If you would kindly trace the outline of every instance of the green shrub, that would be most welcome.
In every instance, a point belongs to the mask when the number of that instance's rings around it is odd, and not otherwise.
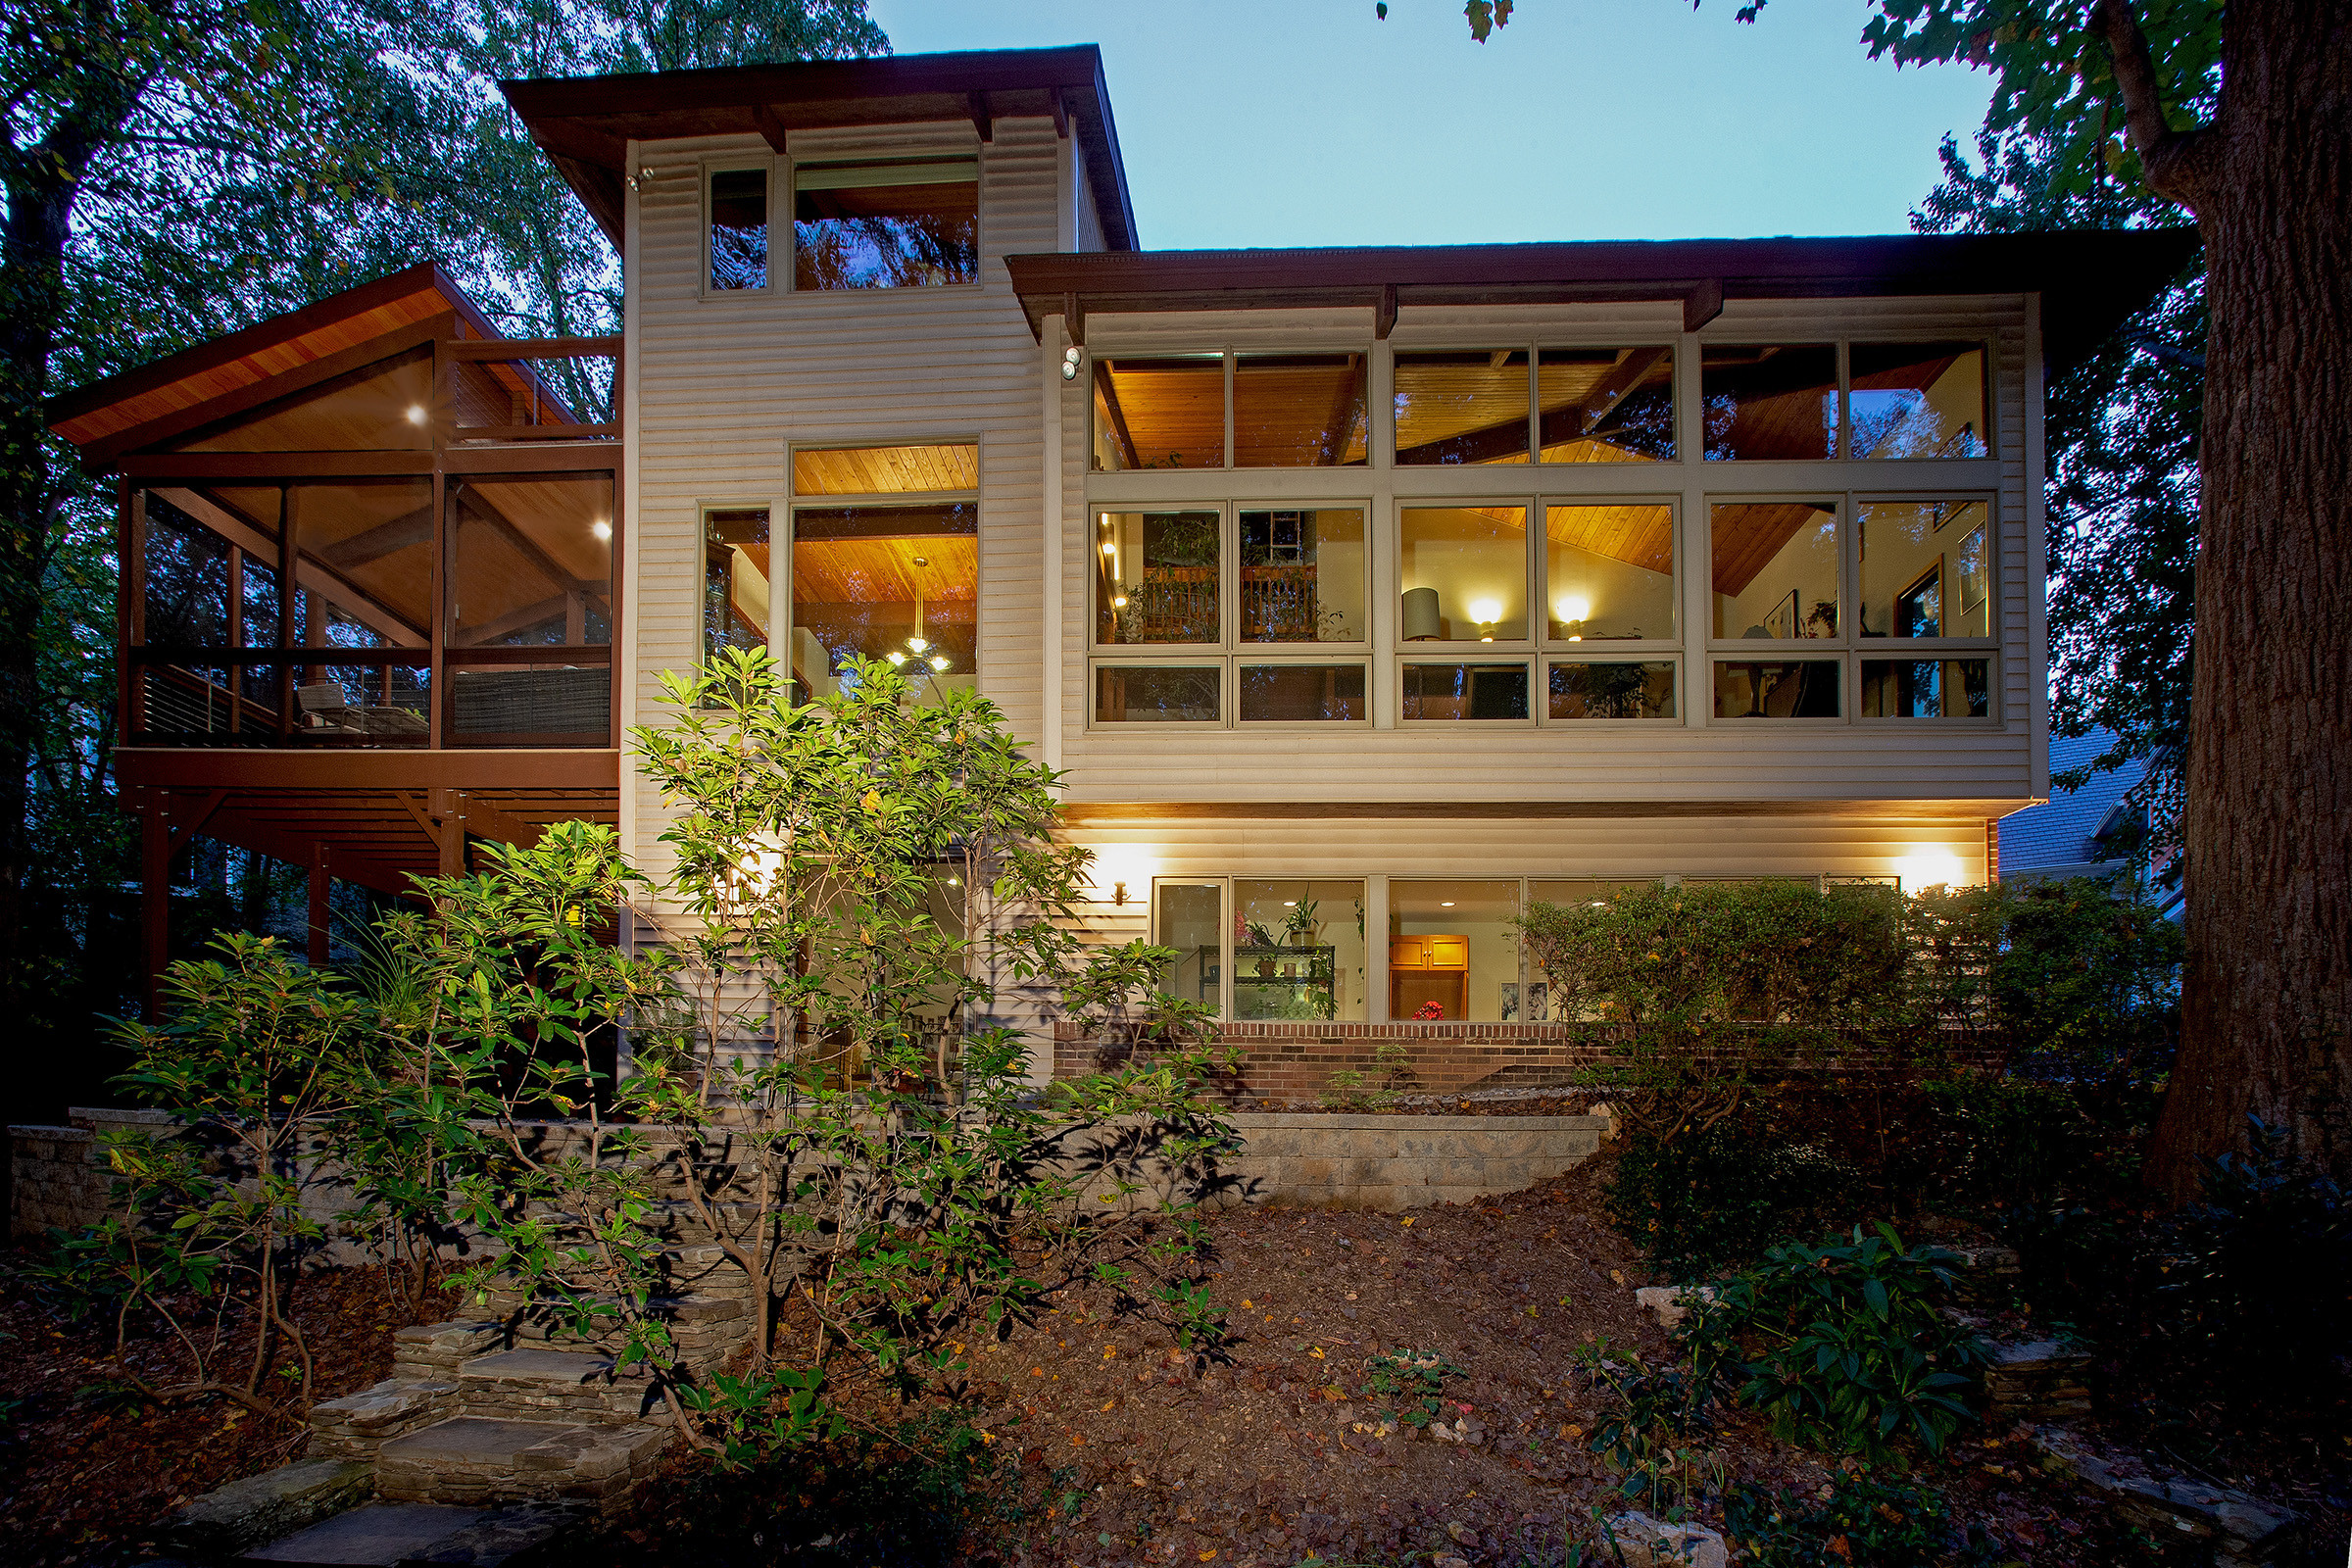
[[[1815,1196],[1806,1163],[1754,1120],[1720,1123],[1671,1141],[1645,1129],[1629,1133],[1603,1195],[1610,1220],[1673,1279],[1686,1282],[1704,1279],[1750,1256],[1758,1239],[1788,1232],[1791,1218],[1810,1209]]]
[[[1712,1367],[1696,1356],[1685,1362],[1654,1365],[1644,1362],[1637,1348],[1613,1352],[1605,1339],[1584,1341],[1574,1356],[1604,1407],[1588,1443],[1626,1498],[1639,1501],[1652,1511],[1679,1518],[1701,1494],[1720,1488],[1724,1474],[1720,1457],[1704,1441],[1711,1428],[1711,1409],[1718,1380]]]
[[[1695,1363],[1744,1379],[1739,1397],[1769,1412],[1781,1438],[1811,1447],[1885,1459],[1897,1439],[1914,1438],[1936,1453],[1970,1413],[1956,1396],[1984,1356],[1982,1345],[1936,1311],[1936,1301],[1950,1289],[1952,1254],[1930,1246],[1906,1250],[1892,1228],[1882,1223],[1871,1236],[1857,1225],[1849,1238],[1831,1237],[1819,1247],[1790,1242],[1771,1249],[1761,1263],[1719,1285],[1715,1302],[1693,1306],[1683,1332]]]
[[[1814,1568],[1833,1561],[1853,1568],[1932,1568],[1949,1561],[1947,1507],[1940,1494],[1924,1488],[1841,1473],[1836,1477],[1827,1499],[1795,1489],[1734,1488],[1726,1498],[1726,1534],[1751,1568]]]
[[[1397,1422],[1410,1427],[1425,1428],[1441,1413],[1441,1396],[1447,1382],[1468,1375],[1463,1367],[1439,1351],[1409,1348],[1373,1356],[1366,1363],[1366,1380],[1361,1393],[1366,1398],[1396,1401]]]

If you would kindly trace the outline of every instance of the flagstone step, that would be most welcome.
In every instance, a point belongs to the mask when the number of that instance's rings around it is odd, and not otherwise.
[[[463,1414],[387,1443],[377,1450],[376,1490],[384,1499],[480,1505],[507,1499],[573,1500],[604,1510],[616,1509],[633,1486],[652,1473],[670,1435],[669,1428],[640,1421],[612,1426]]]
[[[612,1355],[589,1351],[520,1347],[470,1358],[460,1367],[458,1402],[466,1414],[508,1416],[522,1419],[557,1419],[608,1423],[632,1421],[655,1409],[659,1396],[643,1367],[617,1368]]]
[[[418,1562],[495,1568],[546,1544],[591,1516],[582,1503],[531,1500],[492,1508],[431,1502],[399,1501],[367,1503],[244,1553],[241,1562],[376,1568]]]

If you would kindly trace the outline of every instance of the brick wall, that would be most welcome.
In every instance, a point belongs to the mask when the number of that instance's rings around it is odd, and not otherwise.
[[[1272,1103],[1314,1102],[1337,1071],[1376,1072],[1376,1053],[1386,1044],[1403,1046],[1411,1091],[1440,1094],[1481,1089],[1559,1086],[1571,1083],[1577,1071],[1606,1062],[1631,1033],[1621,1028],[1552,1023],[1482,1024],[1394,1022],[1382,1024],[1269,1022],[1234,1022],[1220,1025],[1218,1045],[1241,1052],[1241,1065],[1232,1098]],[[1995,1043],[1983,1036],[1943,1030],[1928,1041],[1897,1042],[1854,1031],[1848,1046],[1834,1056],[1785,1062],[1789,1070],[1869,1071],[1930,1045],[1943,1060],[1996,1063],[2001,1055]],[[1054,1076],[1083,1076],[1107,1064],[1100,1048],[1075,1024],[1060,1023],[1054,1031]]]

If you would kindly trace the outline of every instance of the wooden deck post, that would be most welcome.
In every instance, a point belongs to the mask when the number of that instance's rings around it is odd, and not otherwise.
[[[172,843],[171,827],[159,791],[137,791],[136,808],[139,815],[141,834],[141,920],[144,1016],[150,1023],[160,1022],[160,978],[169,961],[170,871]]]
[[[326,965],[328,957],[330,877],[328,867],[328,845],[322,841],[314,845],[309,873],[308,898],[307,957],[312,968],[320,969]]]

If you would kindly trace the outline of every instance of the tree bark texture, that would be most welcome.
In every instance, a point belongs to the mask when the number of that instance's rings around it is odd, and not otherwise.
[[[2195,211],[2205,240],[2210,304],[2191,718],[2184,822],[2188,950],[2180,1052],[2150,1157],[2150,1178],[2178,1200],[2196,1196],[2199,1156],[2244,1146],[2249,1112],[2280,1126],[2297,1160],[2341,1179],[2352,1178],[2352,0],[2230,0],[2225,42],[2226,76],[2219,110],[2211,125],[2144,154],[2153,186]]]

